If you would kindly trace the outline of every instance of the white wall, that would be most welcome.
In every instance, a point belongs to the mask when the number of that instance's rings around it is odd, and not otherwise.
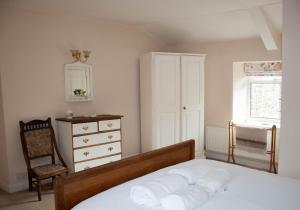
[[[248,97],[248,93],[249,77],[246,77],[244,70],[244,63],[242,62],[234,62],[233,67],[233,115],[232,119],[235,121],[242,122],[249,118],[248,104],[249,102]]]
[[[0,129],[1,137],[5,134],[5,139],[1,138],[0,161],[1,170],[0,175],[1,181],[7,185],[2,188],[12,191],[26,187],[27,180],[24,176],[26,169],[24,158],[22,152],[19,134],[19,120],[29,120],[35,118],[40,118],[44,119],[48,116],[52,117],[54,125],[56,128],[55,117],[63,116],[69,108],[76,114],[103,113],[125,115],[122,122],[123,144],[123,151],[125,156],[140,153],[139,80],[139,56],[147,52],[164,50],[165,46],[163,42],[144,33],[135,28],[116,23],[104,22],[89,18],[79,18],[62,14],[43,13],[24,10],[0,8],[0,54],[3,112],[0,119],[0,125],[6,124]],[[94,102],[65,102],[64,89],[64,64],[73,62],[69,49],[88,49],[92,51],[91,56],[88,62],[93,66],[93,74]],[[3,154],[8,157],[2,159]],[[5,164],[9,167],[7,172]],[[5,120],[1,124],[1,118]]]
[[[300,99],[299,95],[300,85],[300,60],[299,62],[300,54],[300,27],[299,23],[300,19],[300,0],[284,0],[283,3],[283,69],[284,67],[282,86],[282,113],[280,143],[279,166],[279,174],[297,178],[300,178],[299,149],[300,151],[300,125],[299,121],[300,117]]]

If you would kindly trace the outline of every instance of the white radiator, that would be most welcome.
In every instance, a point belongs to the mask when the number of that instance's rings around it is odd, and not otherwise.
[[[216,152],[228,154],[228,128],[217,127],[207,126],[206,129],[206,150]]]

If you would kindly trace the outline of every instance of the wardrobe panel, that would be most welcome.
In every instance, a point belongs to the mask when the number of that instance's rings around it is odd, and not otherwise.
[[[175,113],[161,113],[160,116],[160,127],[158,128],[159,132],[159,147],[162,147],[171,145],[179,142],[178,133],[179,135],[179,125],[178,127],[179,116]]]
[[[156,136],[159,147],[170,145],[179,142],[180,134],[180,56],[174,55],[155,55],[155,70],[154,68],[155,75],[155,91],[154,98],[157,99],[155,106],[156,106],[155,111],[156,124],[154,125],[158,131]]]
[[[182,131],[181,132],[181,139],[196,139],[196,153],[202,153],[203,143],[203,136],[204,129],[202,129],[203,125],[203,121],[201,121],[201,116],[203,112],[203,107],[202,102],[204,98],[203,87],[203,61],[201,57],[197,56],[181,56],[181,88],[182,92],[181,97],[182,101],[181,124]]]

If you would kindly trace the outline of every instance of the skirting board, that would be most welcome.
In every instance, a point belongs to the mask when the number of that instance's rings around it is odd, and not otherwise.
[[[4,190],[6,192],[10,193],[14,193],[16,192],[28,190],[28,182],[26,181],[12,184],[6,183],[5,184],[2,180],[2,182],[0,182],[0,189]],[[48,180],[45,180],[41,183],[46,184],[50,183],[53,181],[50,179],[46,179]]]
[[[8,183],[5,183],[2,179],[0,182],[0,189],[6,192],[9,192],[9,187]]]
[[[26,190],[28,189],[28,184],[26,183],[17,183],[9,186],[9,191],[7,192],[12,193]]]
[[[29,189],[28,188],[28,184],[23,182],[24,183],[17,183],[13,184],[5,183],[1,182],[0,184],[0,188],[6,192],[11,193],[17,192],[25,190]]]
[[[269,162],[267,161],[257,159],[249,158],[237,155],[235,158],[236,159],[236,163],[239,164],[251,167],[262,169],[269,169]],[[213,159],[217,160],[226,161],[228,160],[228,155],[223,153],[216,152],[207,150],[206,153],[206,157],[209,159]],[[277,164],[276,162],[276,167],[278,168]]]

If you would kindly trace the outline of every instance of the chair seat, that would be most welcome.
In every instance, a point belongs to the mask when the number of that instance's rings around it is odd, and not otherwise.
[[[51,177],[59,174],[64,173],[67,171],[67,168],[63,166],[56,164],[50,164],[46,165],[38,166],[34,168],[32,168],[32,170],[37,177],[38,178],[42,179],[43,178]]]

